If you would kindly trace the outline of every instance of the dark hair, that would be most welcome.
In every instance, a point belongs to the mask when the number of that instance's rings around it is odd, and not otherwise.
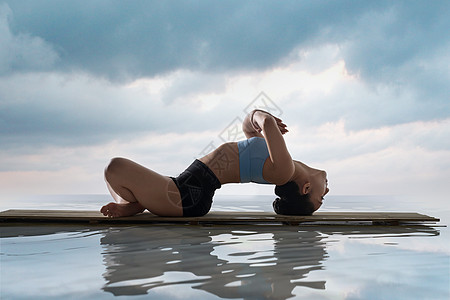
[[[289,215],[311,215],[314,211],[314,207],[310,199],[310,194],[300,194],[299,188],[298,184],[293,181],[290,181],[283,185],[276,185],[275,190],[275,194],[280,198],[276,198],[273,204],[274,211],[278,214]]]

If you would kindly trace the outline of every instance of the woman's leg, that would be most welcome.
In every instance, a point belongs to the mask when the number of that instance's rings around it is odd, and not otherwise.
[[[114,158],[105,170],[105,179],[111,194],[117,203],[110,203],[102,207],[101,211],[104,215],[112,217],[127,216],[136,214],[146,209],[155,214],[165,216],[182,216],[183,212],[180,195],[178,189],[173,181],[169,177],[163,176],[132,161],[124,158]]]

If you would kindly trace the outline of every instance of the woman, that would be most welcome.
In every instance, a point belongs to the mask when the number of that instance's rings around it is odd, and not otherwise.
[[[287,149],[283,136],[288,131],[282,120],[262,110],[253,110],[244,120],[242,128],[248,140],[223,144],[208,155],[196,160],[182,173],[176,178],[163,176],[136,163],[124,158],[113,158],[105,171],[105,178],[108,188],[116,203],[110,203],[102,207],[100,211],[106,216],[112,217],[129,216],[142,212],[146,209],[154,214],[162,216],[202,216],[208,212],[212,204],[212,200],[215,190],[220,188],[222,184],[252,182],[267,184],[275,184],[275,194],[280,197],[273,202],[275,213],[293,215],[310,215],[322,205],[323,198],[328,192],[326,171],[311,168],[300,162],[292,159]]]

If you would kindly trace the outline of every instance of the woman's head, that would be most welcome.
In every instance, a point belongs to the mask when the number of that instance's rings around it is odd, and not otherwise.
[[[309,201],[313,206],[313,212],[320,208],[323,202],[324,196],[329,192],[328,185],[327,174],[325,171],[313,168],[312,168],[301,162],[294,160],[295,170],[294,174],[290,181],[296,183],[298,189],[297,193],[309,200]]]
[[[290,181],[283,185],[277,185],[275,188],[275,194],[280,198],[276,198],[273,204],[274,211],[278,214],[291,215],[310,215],[316,210],[314,205],[311,201],[310,197],[310,193],[305,194],[301,194],[299,187],[297,183],[293,181]]]

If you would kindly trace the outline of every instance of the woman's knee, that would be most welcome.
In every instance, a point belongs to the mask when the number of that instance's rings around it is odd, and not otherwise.
[[[114,158],[113,158],[105,169],[104,174],[107,181],[110,181],[111,178],[116,175],[123,171],[126,166],[129,162],[129,160],[124,158],[118,157]]]

